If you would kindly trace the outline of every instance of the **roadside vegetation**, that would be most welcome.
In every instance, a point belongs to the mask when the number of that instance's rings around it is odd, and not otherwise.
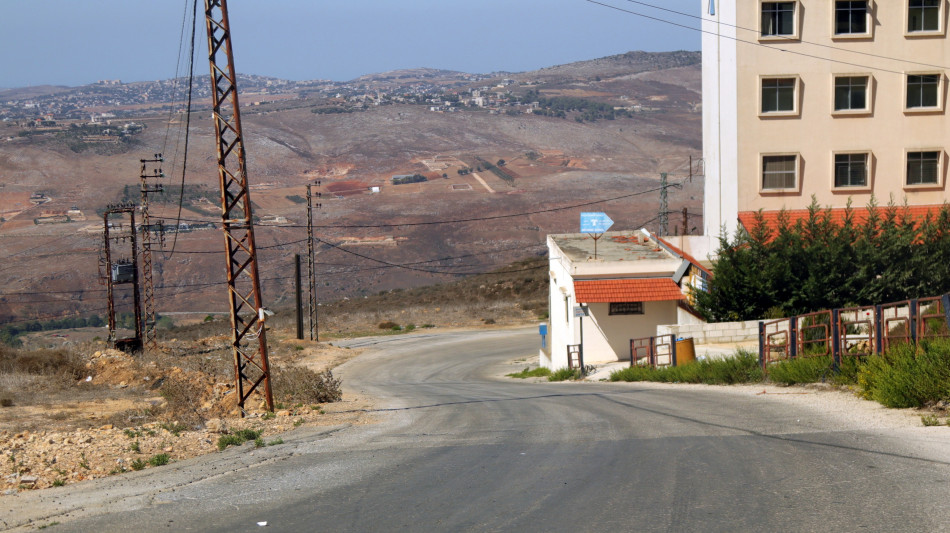
[[[740,350],[734,357],[718,360],[704,360],[676,367],[654,368],[647,366],[636,366],[615,371],[610,376],[610,381],[647,381],[673,383],[697,383],[721,385],[744,383],[771,383],[785,385],[816,383],[827,383],[855,390],[864,398],[892,408],[914,408],[935,407],[950,401],[950,339],[922,340],[917,346],[909,343],[897,345],[884,354],[860,358],[847,356],[836,368],[830,356],[799,358],[779,362],[768,366],[768,372],[764,373],[755,354]]]
[[[756,354],[747,351],[739,350],[734,357],[712,360],[708,359],[674,367],[660,368],[655,369],[647,366],[635,366],[615,371],[610,376],[610,381],[645,381],[673,383],[732,384],[758,382],[763,380],[763,373]]]
[[[552,372],[550,369],[544,367],[540,367],[533,369],[529,369],[527,366],[523,371],[516,373],[511,373],[506,376],[521,379],[540,377],[547,377],[551,376]]]
[[[936,216],[915,217],[906,206],[889,205],[879,208],[872,199],[867,212],[859,215],[849,207],[842,220],[836,220],[829,209],[821,209],[814,199],[805,218],[792,223],[788,212],[779,212],[777,229],[770,229],[760,211],[750,231],[741,230],[732,238],[720,238],[721,253],[713,266],[713,276],[708,285],[709,291],[694,291],[697,309],[709,322],[779,318],[827,309],[878,304],[937,295],[950,291],[950,205],[945,204]]]

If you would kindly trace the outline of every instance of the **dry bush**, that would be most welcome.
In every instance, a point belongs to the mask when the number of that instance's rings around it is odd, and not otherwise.
[[[26,351],[3,347],[0,351],[0,373],[23,373],[65,380],[72,382],[81,378],[85,371],[85,363],[80,353],[64,349],[45,349],[30,351]]]
[[[316,372],[308,368],[295,366],[278,367],[273,374],[273,389],[280,395],[280,399],[287,403],[302,403],[306,404],[335,402],[342,399],[341,380],[334,377],[330,369],[320,372]]]
[[[166,407],[162,417],[168,420],[176,420],[190,427],[195,427],[203,424],[205,420],[199,411],[201,404],[201,396],[196,392],[194,383],[176,376],[169,376],[163,382],[160,391],[161,396],[166,400]]]
[[[9,407],[18,404],[30,404],[38,391],[54,392],[71,386],[85,374],[85,363],[80,353],[65,349],[45,349],[29,351],[0,346],[0,406]]]

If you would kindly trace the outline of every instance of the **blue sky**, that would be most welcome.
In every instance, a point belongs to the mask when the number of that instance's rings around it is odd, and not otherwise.
[[[315,79],[349,80],[363,74],[412,67],[442,68],[469,72],[520,71],[637,50],[699,50],[700,33],[616,11],[584,0],[335,0],[228,0],[238,71],[296,80]],[[182,16],[193,0],[1,0],[0,15],[4,28],[0,35],[0,88],[47,84],[80,85],[102,79],[136,81],[169,78],[175,76]],[[618,7],[695,27],[699,22],[643,5],[650,4],[698,15],[701,8],[700,0],[598,0]],[[207,74],[206,47],[203,24],[198,30],[200,57],[195,73]]]

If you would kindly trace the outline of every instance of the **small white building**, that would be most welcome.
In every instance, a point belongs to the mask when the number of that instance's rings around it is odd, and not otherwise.
[[[549,342],[540,355],[541,367],[556,369],[568,367],[568,350],[581,345],[585,365],[630,360],[630,339],[655,336],[658,325],[702,323],[689,304],[689,286],[703,288],[711,273],[694,258],[666,240],[658,238],[645,230],[604,232],[595,243],[592,235],[583,233],[551,235],[547,238],[550,273],[549,318]]]

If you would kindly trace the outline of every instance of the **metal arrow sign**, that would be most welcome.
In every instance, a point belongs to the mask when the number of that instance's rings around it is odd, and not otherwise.
[[[606,232],[613,224],[613,222],[604,212],[582,212],[580,215],[580,233],[598,234]]]

